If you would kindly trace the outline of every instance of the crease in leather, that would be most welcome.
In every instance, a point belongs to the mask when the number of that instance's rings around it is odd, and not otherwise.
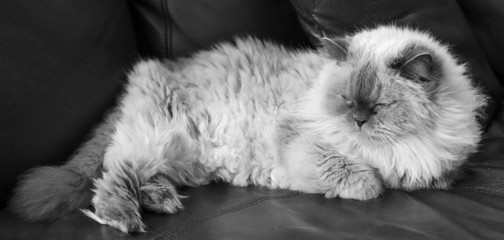
[[[169,14],[168,0],[160,0],[160,4],[162,9],[161,12],[163,18],[164,24],[164,33],[162,37],[163,39],[163,47],[164,57],[167,58],[171,58],[172,56],[172,44],[171,46],[172,41],[171,37],[172,35],[172,31],[171,20]]]
[[[284,200],[296,198],[305,194],[298,192],[290,192],[285,194],[272,196],[258,197],[220,210],[210,212],[199,216],[194,219],[187,222],[182,225],[175,230],[171,230],[161,233],[157,236],[151,239],[164,239],[165,237],[174,238],[180,238],[179,235],[187,231],[192,227],[199,225],[207,221],[220,216],[236,212],[247,208],[267,201],[274,200]]]

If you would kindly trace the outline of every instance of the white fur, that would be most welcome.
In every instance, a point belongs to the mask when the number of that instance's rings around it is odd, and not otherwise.
[[[194,57],[183,61],[182,71],[172,72],[164,68],[162,63],[154,61],[145,61],[136,66],[130,77],[130,83],[122,103],[124,117],[118,125],[112,146],[107,153],[105,163],[107,169],[126,160],[150,170],[160,168],[164,163],[156,160],[163,160],[164,146],[175,132],[182,135],[187,135],[186,129],[195,127],[199,133],[196,139],[187,144],[192,154],[191,161],[198,161],[204,165],[207,172],[212,172],[218,177],[237,185],[247,185],[251,181],[257,184],[266,185],[269,180],[269,174],[262,171],[271,167],[275,153],[273,149],[276,122],[292,110],[298,98],[308,87],[312,79],[316,77],[324,60],[313,53],[305,51],[293,53],[271,43],[266,43],[251,39],[237,39],[236,47],[229,44],[222,44],[214,50],[200,53]],[[165,116],[168,100],[173,107],[173,119]],[[144,89],[144,93],[138,89]]]
[[[389,187],[411,189],[428,186],[430,181],[461,165],[470,153],[474,152],[480,139],[480,130],[476,119],[477,111],[484,103],[484,99],[471,84],[464,65],[458,64],[446,48],[435,41],[427,34],[393,27],[382,27],[357,33],[349,43],[349,52],[359,50],[386,72],[385,59],[396,55],[404,46],[412,42],[419,42],[431,49],[442,59],[445,78],[440,87],[440,107],[436,109],[436,125],[433,129],[422,128],[419,133],[389,144],[377,143],[348,130],[342,119],[328,115],[321,104],[330,79],[348,78],[349,66],[335,63],[310,50],[287,50],[278,45],[250,38],[236,39],[234,43],[223,43],[210,50],[201,52],[190,58],[164,62],[152,60],[140,62],[130,74],[126,92],[121,102],[122,117],[119,121],[104,159],[105,177],[97,180],[97,194],[93,200],[95,206],[106,200],[100,197],[100,185],[113,184],[116,169],[128,167],[137,173],[140,186],[157,173],[164,173],[181,185],[197,185],[220,179],[238,186],[251,184],[292,189],[312,193],[324,193],[330,197],[338,196],[361,199],[376,197],[381,190],[381,178]],[[320,180],[328,166],[335,167],[340,165],[347,166],[346,174],[364,172],[368,174],[355,177],[355,188],[372,193],[352,197],[352,189],[335,185],[337,181]],[[278,123],[293,117],[301,120],[300,135],[284,146],[279,140]],[[338,160],[316,161],[325,151],[313,147],[317,144],[328,144],[341,154],[353,160],[347,164]],[[113,226],[124,230],[125,224],[117,226],[117,220]],[[406,184],[398,178],[408,175]],[[373,175],[373,168],[378,169],[379,175]]]
[[[313,119],[313,124],[319,124],[310,129],[331,128],[339,134],[326,136],[342,154],[354,159],[362,161],[378,169],[389,186],[395,188],[415,189],[428,186],[430,180],[439,178],[444,174],[462,165],[470,153],[475,152],[480,140],[481,131],[476,119],[486,100],[477,88],[473,87],[464,64],[459,64],[449,52],[447,47],[438,43],[429,34],[407,29],[402,29],[394,27],[381,27],[360,32],[351,38],[349,45],[349,51],[362,51],[366,57],[378,64],[382,69],[386,68],[385,64],[391,56],[397,56],[400,50],[405,48],[408,44],[417,43],[426,46],[435,52],[442,61],[444,78],[440,83],[438,96],[440,106],[437,110],[434,128],[421,128],[417,135],[412,135],[393,144],[382,144],[371,142],[361,136],[349,132],[332,117],[327,116],[321,105],[324,94],[325,82],[335,78],[346,78],[349,71],[347,66],[332,65],[321,74],[318,87],[312,89],[298,114],[304,118]],[[398,176],[409,176],[407,184],[400,185]]]

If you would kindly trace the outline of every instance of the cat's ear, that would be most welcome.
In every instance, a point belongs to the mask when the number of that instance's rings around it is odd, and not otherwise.
[[[403,76],[415,80],[424,81],[428,81],[433,69],[433,59],[431,54],[427,52],[421,52],[409,57],[398,69]]]
[[[346,60],[348,52],[348,42],[346,38],[336,37],[329,37],[324,34],[319,38],[320,42],[320,49],[319,51],[322,56],[327,58],[332,59],[339,61],[343,61]]]
[[[407,79],[420,83],[426,87],[430,89],[437,85],[437,81],[439,78],[439,71],[437,65],[438,64],[431,52],[426,49],[421,47],[416,47],[414,46],[407,49],[403,55],[394,61],[391,67],[397,70],[401,76]]]

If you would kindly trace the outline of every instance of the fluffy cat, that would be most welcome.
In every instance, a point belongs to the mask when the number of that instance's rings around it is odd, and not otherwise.
[[[459,64],[446,47],[424,32],[391,26],[381,26],[341,38],[322,38],[322,50],[290,50],[270,42],[249,38],[237,39],[231,43],[223,43],[188,58],[164,62],[149,60],[138,63],[131,72],[119,105],[65,166],[57,167],[44,167],[32,170],[22,178],[11,202],[12,209],[24,218],[35,221],[53,219],[69,211],[88,207],[90,200],[95,211],[83,210],[85,214],[103,224],[107,224],[124,232],[142,232],[145,227],[141,219],[140,208],[162,213],[173,213],[183,208],[176,187],[185,185],[198,186],[218,179],[238,186],[256,185],[322,194],[329,198],[337,197],[364,200],[378,197],[385,188],[412,190],[423,188],[443,189],[450,186],[454,174],[472,152],[476,151],[481,132],[477,119],[486,98],[471,82],[464,64]]]

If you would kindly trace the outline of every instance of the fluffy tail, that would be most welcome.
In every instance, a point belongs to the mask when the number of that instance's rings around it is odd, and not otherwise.
[[[54,220],[68,213],[68,212],[89,206],[92,196],[93,180],[101,176],[103,160],[106,148],[110,141],[115,128],[115,123],[119,117],[118,110],[109,115],[105,122],[98,127],[93,134],[91,139],[88,140],[65,165],[58,167],[41,167],[30,170],[20,180],[9,203],[10,210],[22,218],[31,221],[49,221]]]
[[[67,213],[75,209],[87,207],[90,202],[92,194],[92,183],[91,179],[85,176],[63,166],[64,167],[43,167],[32,169],[22,178],[17,187],[11,200],[10,208],[19,216],[30,221],[47,221],[54,220]]]

